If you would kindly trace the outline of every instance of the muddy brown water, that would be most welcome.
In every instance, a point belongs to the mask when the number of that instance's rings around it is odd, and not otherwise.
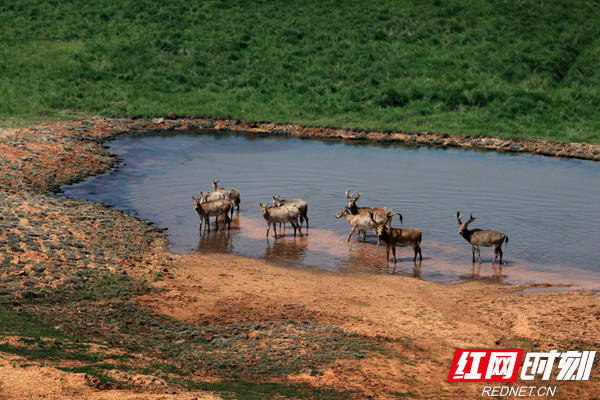
[[[109,143],[109,151],[118,156],[120,163],[112,172],[63,188],[65,196],[106,203],[166,228],[171,250],[177,253],[196,252],[223,252],[267,259],[297,266],[311,266],[333,271],[394,273],[450,283],[471,279],[481,279],[511,283],[541,283],[572,284],[576,287],[600,288],[600,164],[589,161],[557,159],[535,156],[445,149],[418,148],[256,136],[239,133],[168,133],[122,136]],[[369,231],[366,243],[355,237],[347,244],[348,222],[334,217],[346,203],[345,190],[361,193],[358,206],[390,207],[404,215],[404,227],[415,227],[423,232],[423,263],[413,265],[411,248],[397,248],[398,264],[386,263],[384,246],[377,247],[375,235]],[[241,210],[234,218],[232,229],[200,233],[198,229],[199,220],[193,208],[192,196],[211,190],[212,179],[219,179],[221,186],[241,191]],[[265,238],[266,226],[260,213],[259,202],[270,202],[274,193],[286,198],[302,198],[309,203],[310,228],[307,235],[294,237],[290,226],[281,239]],[[459,236],[455,212],[477,216],[470,228],[496,229],[507,234],[511,240],[504,248],[505,265],[491,266],[492,249],[482,248],[483,264],[472,264],[470,245]],[[396,216],[392,225],[401,226]]]

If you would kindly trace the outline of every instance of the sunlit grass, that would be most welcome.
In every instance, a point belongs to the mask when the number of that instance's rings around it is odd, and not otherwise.
[[[200,3],[175,0],[163,4],[151,1],[43,2],[11,0],[0,5],[0,121],[56,117],[59,109],[88,114],[115,116],[180,114],[367,128],[465,133],[600,142],[600,120],[596,116],[600,101],[600,25],[600,4],[581,0],[550,2],[531,1],[472,1],[282,2],[205,1]]]

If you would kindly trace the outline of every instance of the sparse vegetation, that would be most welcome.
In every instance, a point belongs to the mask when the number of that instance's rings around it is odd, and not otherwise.
[[[429,131],[599,142],[600,121],[595,116],[600,103],[600,4],[581,0],[550,2],[531,1],[451,1],[427,3],[407,0],[399,2],[250,2],[213,0],[200,3],[177,0],[165,4],[148,1],[10,1],[0,5],[0,75],[0,118],[6,127],[43,118],[66,118],[86,114],[117,116],[181,114],[368,128]]]

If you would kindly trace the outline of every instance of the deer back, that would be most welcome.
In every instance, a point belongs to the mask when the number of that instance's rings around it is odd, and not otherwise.
[[[505,234],[491,230],[487,230],[475,229],[470,232],[470,243],[482,246],[487,247],[495,245],[502,244],[505,238]]]
[[[296,207],[284,205],[284,206],[275,207],[271,207],[267,209],[268,215],[268,219],[275,222],[286,222],[292,220],[297,219],[300,213],[300,211]],[[267,217],[264,218],[267,219]]]
[[[203,214],[208,215],[217,215],[225,213],[229,211],[231,206],[231,201],[228,199],[223,199],[219,200],[206,201],[201,203],[196,204],[196,211]]]
[[[420,244],[422,240],[422,234],[420,230],[414,228],[410,228],[406,227],[408,228],[402,228],[402,230],[401,239],[403,243],[410,244],[415,243]]]
[[[301,199],[287,200],[281,199],[283,200],[278,200],[277,202],[273,201],[276,206],[282,206],[280,205],[287,206],[292,206],[297,208],[301,211],[307,208],[307,202]]]

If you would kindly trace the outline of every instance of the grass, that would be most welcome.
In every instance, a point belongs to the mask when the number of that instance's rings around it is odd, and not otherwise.
[[[100,1],[7,1],[0,5],[0,93],[0,120],[5,127],[47,118],[89,115],[119,116],[180,114],[366,128],[466,133],[600,143],[600,119],[595,117],[600,103],[600,24],[600,3],[581,0],[548,2],[539,0],[493,1],[486,0],[341,2],[225,1],[191,2],[180,0],[159,3],[148,0]]]
[[[343,400],[356,398],[357,393],[350,391],[337,391],[320,388],[315,388],[305,384],[269,382],[230,381],[210,382],[185,382],[179,381],[179,385],[186,387],[191,390],[217,391],[225,398],[237,398],[247,400],[255,400],[278,399],[286,398],[297,399],[330,400]],[[230,396],[226,396],[229,392]]]

